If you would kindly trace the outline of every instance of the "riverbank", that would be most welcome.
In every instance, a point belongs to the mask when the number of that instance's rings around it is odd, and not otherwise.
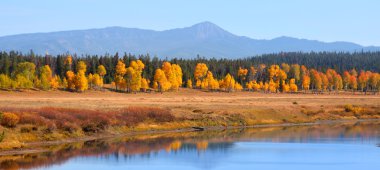
[[[357,120],[330,120],[314,122],[306,123],[292,123],[274,124],[260,125],[232,127],[205,127],[204,131],[199,131],[192,128],[181,129],[173,130],[149,131],[133,132],[129,132],[122,134],[114,135],[108,134],[99,134],[95,136],[90,136],[78,138],[74,138],[57,141],[41,141],[28,143],[26,144],[28,147],[10,150],[4,150],[0,151],[0,156],[20,155],[29,154],[34,154],[46,152],[49,152],[51,147],[54,146],[70,144],[89,141],[102,140],[109,140],[127,137],[133,139],[137,140],[153,138],[159,138],[163,136],[180,136],[184,133],[209,133],[213,134],[213,132],[225,132],[239,130],[239,131],[257,129],[257,131],[261,133],[265,132],[269,132],[273,130],[272,128],[276,129],[280,128],[299,127],[306,126],[304,127],[323,126],[341,126],[349,124],[353,124],[362,123],[366,124],[375,123],[379,123],[380,119],[361,119]]]
[[[9,128],[0,126],[0,132],[5,131],[5,138],[0,144],[1,150],[21,150],[30,148],[41,143],[50,144],[59,143],[63,141],[88,140],[100,137],[115,136],[136,133],[143,133],[170,132],[188,130],[192,130],[191,127],[213,127],[220,128],[272,126],[282,125],[298,125],[323,121],[374,119],[380,119],[380,95],[354,95],[345,93],[339,94],[268,94],[247,92],[225,93],[217,93],[203,92],[198,90],[180,89],[180,92],[127,94],[108,91],[90,91],[83,93],[73,93],[61,91],[52,91],[0,92],[0,111],[13,112],[21,117],[20,123],[15,127]],[[42,120],[30,119],[37,114]],[[97,120],[99,124],[90,124]],[[37,124],[30,123],[37,120]],[[105,122],[107,126],[103,126]]]

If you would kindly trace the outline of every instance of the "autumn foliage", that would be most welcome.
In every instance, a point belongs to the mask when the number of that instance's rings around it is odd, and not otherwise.
[[[154,122],[161,123],[174,121],[175,117],[171,114],[170,110],[150,107],[130,107],[112,111],[102,111],[82,109],[54,108],[46,107],[45,108],[33,109],[9,108],[1,108],[0,110],[4,111],[1,115],[1,125],[8,127],[14,127],[18,124],[28,124],[45,127],[47,131],[60,130],[71,132],[81,130],[85,132],[97,132],[102,131],[111,126],[123,126],[132,127],[149,120]]]
[[[178,91],[180,87],[194,88],[212,92],[219,91],[229,92],[240,91],[246,91],[270,93],[297,93],[301,92],[308,93],[338,93],[341,91],[362,92],[366,93],[371,91],[375,94],[380,91],[380,77],[379,73],[363,70],[358,71],[355,69],[338,72],[334,69],[328,68],[322,71],[315,68],[308,68],[304,65],[283,63],[270,65],[260,64],[244,67],[240,67],[236,70],[219,70],[216,68],[209,68],[206,63],[199,62],[192,66],[186,65],[186,70],[192,70],[191,74],[187,72],[183,73],[181,65],[165,61],[154,67],[147,67],[141,59],[125,60],[117,59],[112,66],[106,66],[99,64],[90,70],[86,67],[92,64],[79,60],[74,60],[72,56],[68,55],[64,60],[62,77],[55,75],[55,71],[50,68],[49,65],[44,65],[37,68],[32,62],[21,62],[17,64],[11,74],[0,74],[0,88],[8,90],[28,89],[37,88],[43,90],[49,90],[64,89],[69,91],[84,92],[89,89],[96,90],[103,90],[104,77],[108,72],[112,72],[111,79],[108,79],[115,91],[131,93],[146,92],[150,92],[154,90],[158,92],[173,91]]]
[[[18,123],[20,119],[19,116],[13,113],[7,112],[1,113],[0,111],[0,123],[2,126],[9,127],[15,127],[17,123]]]

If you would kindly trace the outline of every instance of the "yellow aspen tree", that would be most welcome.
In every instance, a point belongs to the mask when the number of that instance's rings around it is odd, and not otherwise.
[[[60,82],[60,77],[57,75],[56,75],[51,79],[50,84],[51,88],[55,90],[59,88]]]
[[[142,78],[141,81],[141,88],[143,92],[146,92],[147,89],[149,89],[149,85],[147,84],[149,84],[147,80],[148,79]]]
[[[154,82],[158,83],[157,84],[157,88],[155,88],[161,92],[163,92],[169,90],[171,88],[171,84],[167,79],[165,75],[165,72],[164,71],[160,69],[156,69],[154,77]]]
[[[201,89],[207,89],[208,87],[208,82],[204,80],[203,80],[201,84]]]
[[[286,83],[283,79],[282,82],[283,80],[282,85],[282,92],[287,93],[290,91],[290,87],[288,83],[287,85]]]
[[[67,87],[65,87],[69,90],[74,90],[75,88],[75,76],[74,72],[70,71],[67,71],[66,74]]]
[[[273,93],[277,92],[277,83],[276,83],[271,79],[269,82],[269,90],[272,94]]]
[[[186,85],[187,88],[192,89],[192,83],[191,79],[188,79]]]
[[[252,84],[252,89],[255,91],[259,91],[260,90],[262,86],[262,82],[258,83],[257,83],[255,79]]]
[[[97,68],[97,72],[101,78],[102,84],[101,88],[102,86],[103,88],[104,78],[104,77],[107,73],[106,69],[103,65],[99,65]]]
[[[253,81],[249,81],[248,83],[247,81],[245,86],[248,91],[254,90],[253,89]]]
[[[98,74],[94,74],[92,77],[91,81],[93,82],[91,83],[94,87],[99,89],[100,88],[103,86],[103,81],[100,75]],[[90,81],[89,79],[88,81]]]
[[[166,78],[170,83],[171,85],[171,89],[178,90],[179,86],[176,75],[174,72],[173,68],[171,64],[172,63],[166,62],[164,62],[162,66],[162,70],[164,71]]]
[[[258,84],[258,85],[262,91],[263,89],[264,91],[264,84],[261,80]]]
[[[327,77],[326,74],[322,73],[319,73],[320,77],[321,77],[322,85],[322,90],[325,91],[326,91],[329,85],[329,82]]]
[[[280,72],[280,69],[278,65],[271,65],[268,69],[268,75],[269,77],[267,78],[274,80],[275,82]]]
[[[80,92],[83,92],[88,89],[88,82],[87,78],[85,74],[87,69],[86,63],[83,61],[79,61],[77,64],[77,74],[75,76],[75,89]]]
[[[308,75],[304,75],[302,79],[302,87],[304,91],[305,89],[305,93],[308,89],[309,91],[310,83],[310,77]]]
[[[201,82],[202,82],[204,77],[206,76],[208,69],[207,65],[203,63],[197,63],[196,68],[195,66],[194,77],[197,82],[196,85],[197,88],[200,88]],[[198,80],[200,81],[198,84]]]
[[[88,79],[89,87],[91,90],[93,87],[93,75],[91,73],[88,75]]]
[[[344,71],[343,76],[343,82],[344,90],[347,90],[348,89],[351,75],[350,74],[348,71]]]
[[[49,66],[47,65],[40,67],[39,71],[40,73],[40,85],[39,87],[44,90],[47,90],[51,88],[52,72]]]
[[[68,82],[66,78],[67,77],[64,77],[60,86],[66,89],[68,89]]]
[[[145,67],[145,66],[141,60],[135,60],[137,61],[132,61],[131,60],[130,65],[127,69],[126,76],[126,81],[128,92],[136,92],[141,90],[142,72]]]
[[[326,71],[326,75],[329,81],[329,90],[331,91],[335,88],[334,85],[335,85],[334,78],[336,73],[335,70],[331,69],[327,69]]]
[[[211,71],[208,71],[207,74],[206,78],[204,79],[202,89],[207,89],[211,90],[212,81],[214,80],[213,75]]]
[[[10,77],[4,74],[0,74],[0,88],[7,89],[11,88],[12,81]]]
[[[200,88],[202,83],[201,80],[197,79],[199,80],[196,80],[196,87],[199,88]]]
[[[350,84],[350,88],[351,88],[353,92],[358,88],[357,81],[357,80],[356,76],[352,75],[351,75],[349,83]]]
[[[241,91],[243,89],[242,85],[237,82],[236,82],[234,86],[234,89],[237,91]]]
[[[372,91],[375,92],[377,88],[377,85],[379,81],[380,75],[377,73],[373,73],[369,76],[368,81],[368,83],[371,88]]]
[[[235,89],[235,85],[236,83],[234,78],[228,73],[223,80],[223,87],[227,92],[231,92]]]
[[[293,79],[290,79],[289,88],[291,92],[297,92],[298,90],[298,85],[297,87],[295,78],[291,78]]]
[[[335,77],[335,82],[334,80],[335,84],[335,90],[338,91],[343,89],[343,82],[342,77],[338,74],[336,74]]]
[[[126,71],[125,64],[120,60],[119,60],[116,66],[115,70],[114,81],[116,89],[117,91],[118,89],[118,88],[124,81],[125,83],[124,77],[123,77],[126,73],[127,69]]]
[[[136,85],[137,87],[136,83],[137,79],[135,71],[133,68],[134,67],[129,67],[125,70],[127,70],[125,75],[125,79],[127,91],[128,92],[136,91]],[[133,63],[133,62],[134,61],[130,62]]]
[[[168,81],[169,81],[171,85],[171,89],[176,90],[178,90],[181,85],[182,87],[182,70],[180,66],[176,64],[172,64],[168,62],[164,62],[162,66],[162,70],[163,70]]]
[[[283,86],[285,82],[287,79],[287,74],[284,70],[280,69],[279,72],[278,79],[276,83],[276,89],[280,89],[280,91],[283,91],[284,89],[282,88],[286,86]]]
[[[177,64],[172,64],[172,71],[175,76],[174,75],[176,83],[177,87],[174,87],[178,89],[178,87],[182,86],[183,82],[182,84],[182,75],[183,77],[182,68]]]
[[[280,77],[286,75],[286,73],[285,73],[280,69],[279,65],[271,65],[268,69],[268,77],[270,81],[272,81],[273,81],[272,85],[271,82],[268,84],[270,84],[269,90],[272,91],[274,88],[276,93],[280,86],[280,81],[282,77]]]
[[[301,84],[300,82],[302,88],[303,81],[304,83],[303,77],[304,79],[304,75],[310,76],[309,75],[309,73],[307,67],[303,65],[301,65],[300,70],[300,77],[301,79],[300,80]]]
[[[97,68],[97,73],[103,78],[106,74],[107,73],[106,69],[103,65],[99,65]]]
[[[152,88],[158,90],[158,83],[155,81],[153,81],[153,83]]]
[[[218,90],[219,88],[219,84],[218,80],[214,79],[213,75],[211,71],[208,71],[207,75],[203,82],[202,89],[206,89],[214,91],[214,90]]]
[[[311,78],[313,86],[316,89],[314,90],[321,91],[322,89],[322,80],[318,71],[312,69],[311,71],[310,69]]]
[[[219,82],[218,80],[214,79],[213,79],[211,83],[211,89],[214,90],[219,90],[220,87]]]
[[[362,70],[359,75],[358,80],[359,86],[362,92],[363,92],[367,85],[368,77],[366,73],[364,73],[366,72]]]
[[[76,76],[75,77],[75,89],[80,92],[83,92],[88,89],[88,81],[84,73],[85,72],[78,72]]]

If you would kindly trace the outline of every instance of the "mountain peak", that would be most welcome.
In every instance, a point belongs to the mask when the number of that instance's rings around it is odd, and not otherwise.
[[[194,33],[195,33],[196,38],[202,39],[211,38],[224,38],[233,36],[233,34],[232,34],[213,23],[208,21],[206,21],[194,25],[187,28],[189,29]]]
[[[205,22],[201,22],[193,25],[190,27],[195,27],[200,28],[198,27],[203,28],[217,28],[221,29],[220,27],[213,23],[208,21],[203,21]]]

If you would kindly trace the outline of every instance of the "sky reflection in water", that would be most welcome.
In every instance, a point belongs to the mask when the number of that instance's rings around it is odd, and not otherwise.
[[[362,122],[358,123],[329,124],[312,126],[277,127],[242,129],[223,131],[212,131],[146,135],[104,140],[97,140],[51,147],[51,151],[45,153],[20,155],[4,157],[0,157],[0,167],[6,169],[17,168],[58,169],[68,170],[75,169],[166,169],[252,169],[360,169],[366,168],[373,169],[380,167],[380,150],[377,146],[380,142],[380,122]]]

